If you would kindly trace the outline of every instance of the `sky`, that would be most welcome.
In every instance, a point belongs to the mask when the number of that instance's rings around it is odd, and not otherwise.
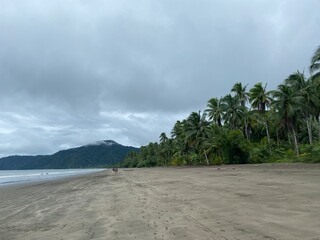
[[[93,1],[79,0],[0,0],[0,156],[17,155],[51,154],[59,150],[83,145],[105,139],[112,139],[123,145],[139,146],[158,141],[161,132],[169,134],[175,122],[184,119],[193,111],[205,110],[209,98],[225,96],[237,81],[251,88],[257,82],[267,83],[268,89],[274,89],[289,75],[298,70],[308,74],[311,57],[320,43],[320,0],[314,0],[180,0],[97,0]]]

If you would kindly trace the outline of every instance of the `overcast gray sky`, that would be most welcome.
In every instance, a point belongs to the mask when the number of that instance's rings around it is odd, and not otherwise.
[[[252,87],[257,82],[268,83],[269,89],[274,88],[290,74],[298,70],[307,72],[311,56],[320,44],[320,0],[219,0],[97,0],[93,1],[79,0],[0,0],[0,157],[15,154],[50,154],[62,149],[82,145],[104,139],[112,139],[124,145],[141,146],[157,140],[161,132],[169,134],[174,123],[188,116],[191,111],[203,110],[211,97],[219,97],[229,93],[232,86],[239,81]]]

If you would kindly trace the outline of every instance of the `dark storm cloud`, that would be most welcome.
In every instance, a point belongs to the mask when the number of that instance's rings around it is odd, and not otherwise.
[[[187,116],[190,111],[197,111],[204,108],[208,99],[227,94],[234,83],[239,81],[250,86],[258,82],[267,82],[269,87],[273,88],[294,71],[307,69],[312,53],[319,44],[320,34],[317,30],[320,19],[318,12],[320,2],[316,0],[304,1],[211,1],[207,0],[193,1],[149,1],[145,0],[133,1],[75,1],[5,0],[0,2],[0,101],[1,105],[0,120],[0,155],[13,154],[50,153],[62,148],[75,146],[102,139],[113,139],[121,143],[138,146],[156,140],[162,131],[169,133],[175,121]]]

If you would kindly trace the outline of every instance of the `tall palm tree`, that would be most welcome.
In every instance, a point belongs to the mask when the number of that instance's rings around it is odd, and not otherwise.
[[[168,139],[168,138],[164,132],[162,132],[159,137],[160,139],[160,143],[165,143]]]
[[[251,136],[252,134],[254,129],[258,126],[260,122],[259,123],[260,116],[261,114],[256,110],[251,110],[246,112],[247,128],[248,138],[247,138],[250,142]]]
[[[208,102],[207,107],[208,107],[205,111],[208,115],[209,120],[213,121],[217,125],[220,127],[222,126],[222,117],[224,110],[224,104],[221,98],[220,99],[216,98],[211,98]]]
[[[234,97],[230,95],[232,94],[227,94],[222,100],[224,104],[224,109],[223,120],[227,123],[228,123],[231,129],[236,129],[241,125],[243,118],[244,120],[244,115],[246,110],[245,107],[240,104],[240,99],[236,96]]]
[[[311,60],[310,70],[311,76],[311,80],[315,86],[317,98],[320,99],[320,46],[319,46],[314,53]],[[319,124],[320,124],[320,112],[318,109],[317,114],[317,116]],[[319,142],[320,140],[320,129],[319,131]],[[317,108],[320,109],[320,107]]]
[[[310,70],[311,73],[313,78],[315,79],[319,79],[320,77],[320,46],[319,46],[312,57],[311,61]]]
[[[188,151],[188,146],[186,142],[185,135],[186,135],[185,130],[186,120],[182,120],[184,121],[177,121],[174,126],[171,132],[171,135],[173,139],[173,149],[174,153],[173,156],[176,157],[182,157],[186,155]]]
[[[187,119],[185,127],[186,133],[186,141],[189,145],[191,148],[192,146],[196,153],[200,153],[202,141],[207,135],[207,129],[209,125],[209,123],[206,119],[206,113],[201,114],[200,110],[198,113],[194,112],[193,111]],[[202,152],[205,156],[207,164],[209,165],[209,162],[207,156],[205,152]]]
[[[177,138],[181,136],[182,134],[183,129],[182,131],[182,125],[180,121],[177,121],[174,126],[171,132],[171,133],[172,138]]]
[[[279,116],[280,124],[286,127],[287,131],[291,131],[293,135],[295,150],[298,157],[299,155],[299,150],[298,145],[297,134],[296,129],[299,116],[299,112],[303,99],[299,93],[295,91],[292,87],[284,84],[279,85],[277,90],[273,91],[274,101],[272,103]]]
[[[266,87],[267,85],[266,83],[263,87],[261,82],[256,84],[255,84],[253,88],[250,89],[249,93],[251,106],[255,109],[257,109],[263,116],[270,105],[272,101],[271,94],[271,92],[266,91]],[[269,144],[270,142],[270,136],[268,122],[269,121],[265,120],[265,126],[268,142]]]
[[[266,91],[266,88],[267,84],[263,87],[261,82],[256,84],[255,84],[253,88],[251,88],[249,92],[250,100],[249,100],[253,108],[257,109],[258,110],[262,113],[266,113],[264,112],[268,109],[266,108],[269,107],[272,100],[271,96],[271,92]]]
[[[169,145],[170,143],[168,138],[164,132],[162,132],[159,137],[160,139],[160,152],[162,156],[164,161],[164,165],[167,165],[168,162],[170,157],[170,152],[171,150]]]
[[[241,82],[237,82],[233,87],[231,90],[231,92],[234,92],[236,97],[239,99],[241,106],[243,106],[243,108],[247,108],[245,106],[249,99],[249,96],[247,92],[246,91],[246,87],[249,85],[247,85],[243,87]],[[247,138],[249,141],[249,133],[247,119],[247,114],[244,114],[244,119],[243,117],[244,123],[244,131]]]
[[[232,87],[231,92],[234,92],[235,94],[239,99],[242,106],[246,106],[245,105],[249,99],[249,95],[246,91],[246,87],[249,85],[247,85],[243,87],[241,82],[238,82]]]
[[[308,135],[309,139],[309,143],[311,146],[313,142],[312,135],[312,120],[313,116],[317,117],[317,113],[319,108],[319,99],[316,92],[316,87],[311,79],[307,80],[306,79],[303,73],[300,73],[298,70],[296,73],[292,74],[285,80],[285,84],[292,88],[299,95],[303,98],[303,107],[301,104],[300,109],[300,110],[303,116],[303,120],[305,120],[307,125]]]

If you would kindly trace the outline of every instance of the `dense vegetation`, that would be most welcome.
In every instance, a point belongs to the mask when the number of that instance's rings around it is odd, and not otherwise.
[[[120,167],[135,167],[181,165],[226,164],[258,163],[280,161],[293,161],[320,162],[320,46],[312,58],[310,68],[311,78],[306,78],[305,74],[298,71],[290,75],[275,90],[267,91],[267,84],[257,83],[249,90],[239,82],[234,85],[230,94],[223,97],[210,99],[204,112],[192,112],[187,119],[176,122],[169,138],[165,133],[161,133],[159,143],[151,143],[146,146],[141,147],[140,152],[131,152],[124,161],[119,164]]]
[[[134,152],[139,150],[137,148],[131,147],[123,146],[111,140],[99,142],[96,144],[88,145],[76,148],[65,150],[60,151],[52,155],[26,156],[11,156],[0,159],[0,170],[11,170],[13,169],[17,170],[24,169],[56,169],[79,168],[94,168],[105,167],[119,162],[125,158],[129,152]]]

